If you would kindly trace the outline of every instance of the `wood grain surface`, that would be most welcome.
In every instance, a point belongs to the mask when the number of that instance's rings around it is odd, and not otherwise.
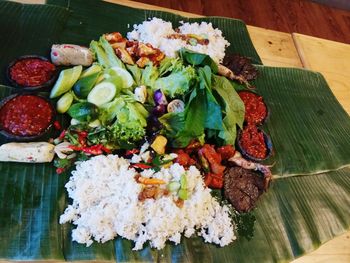
[[[347,112],[350,115],[350,61],[350,45],[304,35],[294,33],[293,38],[303,65],[305,68],[321,72],[327,81],[334,94]]]
[[[223,16],[241,19],[250,25],[291,33],[295,32],[346,43],[350,43],[350,11],[343,10],[305,0],[222,0],[218,1],[208,0],[136,0],[136,1],[160,6],[207,16]]]

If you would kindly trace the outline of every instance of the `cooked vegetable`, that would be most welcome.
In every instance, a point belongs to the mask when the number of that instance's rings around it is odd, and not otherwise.
[[[52,89],[50,94],[50,98],[55,98],[69,91],[73,86],[76,82],[80,76],[82,71],[82,66],[80,65],[61,71],[61,72],[58,79]]]
[[[71,117],[81,122],[89,122],[94,120],[98,117],[98,113],[99,111],[96,105],[93,104],[89,102],[80,102],[82,103],[78,103],[74,104],[69,108],[68,113]]]
[[[62,44],[60,45],[52,45],[51,50],[51,61],[56,65],[66,65],[64,66],[72,65],[76,65],[89,66],[92,64],[93,60],[93,56],[91,52],[88,48],[77,45],[67,44]]]
[[[68,110],[71,105],[73,101],[73,95],[69,92],[67,92],[58,100],[56,104],[56,108],[58,113],[64,113]]]
[[[179,198],[183,200],[187,200],[189,196],[188,191],[189,190],[184,189],[180,189],[178,192],[178,194]]]
[[[153,178],[148,178],[140,176],[140,177],[137,178],[137,181],[140,183],[147,185],[164,184],[165,184],[165,181],[161,179]]]
[[[167,139],[163,136],[162,135],[158,135],[150,146],[156,153],[160,154],[164,154],[165,152],[165,148],[167,143]]]

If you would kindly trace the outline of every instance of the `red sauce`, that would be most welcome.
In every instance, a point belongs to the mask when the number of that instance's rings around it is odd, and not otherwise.
[[[47,61],[37,58],[26,58],[18,61],[10,68],[10,76],[13,81],[22,86],[30,87],[34,87],[42,85],[49,81],[52,78],[55,71],[55,66],[51,63]]]
[[[246,152],[248,154],[253,157],[259,159],[265,159],[268,153],[267,147],[264,139],[264,135],[262,131],[259,131],[257,127],[253,124],[251,124],[246,126],[243,130],[240,138],[240,142],[241,148],[243,148]]]
[[[261,124],[266,117],[267,115],[267,109],[262,97],[258,95],[251,92],[250,92],[243,91],[238,93],[240,97],[244,103],[245,107],[245,120],[248,124],[249,123]]]
[[[44,131],[50,124],[52,120],[53,116],[53,110],[51,105],[44,99],[40,97],[33,95],[19,95],[8,101],[0,110],[0,123],[3,129],[8,132],[14,135],[23,136],[31,136],[38,135]]]

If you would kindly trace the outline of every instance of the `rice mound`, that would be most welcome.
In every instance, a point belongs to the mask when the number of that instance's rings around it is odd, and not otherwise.
[[[154,47],[158,48],[169,57],[177,57],[177,51],[182,48],[186,48],[199,53],[203,53],[208,55],[217,63],[221,63],[225,55],[225,50],[230,44],[222,35],[222,31],[216,28],[214,29],[211,23],[204,22],[198,23],[188,23],[180,22],[181,26],[178,29],[178,33],[185,34],[193,34],[205,36],[209,41],[209,45],[196,45],[194,46],[186,43],[186,41],[179,39],[169,39],[166,37],[177,32],[172,28],[172,23],[155,17],[148,21],[145,21],[138,25],[136,24],[133,26],[134,30],[127,33],[127,38],[130,40],[136,40],[145,43],[149,43]]]
[[[138,200],[138,196],[143,186],[135,181],[134,176],[138,173],[133,169],[129,169],[129,161],[116,155],[101,156],[94,157],[89,160],[79,163],[65,186],[73,203],[68,206],[60,218],[60,224],[71,222],[77,226],[72,232],[72,240],[90,246],[94,240],[102,243],[120,236],[135,242],[134,250],[142,249],[144,243],[150,241],[150,246],[161,250],[168,239],[176,244],[180,243],[182,232],[186,238],[196,233],[201,236],[207,242],[213,243],[224,246],[236,239],[234,232],[234,226],[231,221],[228,207],[220,205],[210,194],[210,189],[204,186],[199,170],[193,166],[186,171],[183,167],[176,163],[167,168],[163,168],[158,172],[149,169],[141,173],[142,176],[162,179],[168,183],[175,180],[179,181],[182,174],[186,173],[188,188],[190,195],[189,199],[185,200],[182,208],[177,207],[173,200],[174,194],[155,199],[147,199],[142,202]]]

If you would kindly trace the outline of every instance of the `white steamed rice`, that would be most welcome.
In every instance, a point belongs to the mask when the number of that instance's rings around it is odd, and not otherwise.
[[[141,24],[133,26],[134,30],[126,34],[129,40],[136,40],[145,43],[149,43],[154,47],[158,48],[169,57],[176,57],[178,50],[184,47],[191,50],[209,55],[216,63],[221,63],[225,55],[225,50],[230,44],[223,36],[221,31],[216,28],[214,29],[211,23],[204,22],[198,23],[185,23],[181,22],[182,25],[178,28],[180,34],[191,34],[202,35],[209,39],[209,45],[197,45],[193,46],[180,39],[168,39],[167,36],[176,33],[172,26],[172,22],[167,22],[158,18],[152,18],[151,20],[145,21]]]
[[[66,208],[60,219],[60,223],[72,222],[77,226],[72,233],[73,240],[90,246],[94,240],[98,242],[105,242],[114,238],[118,235],[135,242],[134,250],[142,249],[144,243],[150,241],[150,246],[160,249],[164,247],[167,240],[179,244],[182,232],[187,238],[197,232],[205,241],[223,246],[228,244],[236,238],[233,231],[234,227],[229,216],[229,210],[227,206],[222,206],[210,195],[210,190],[204,186],[200,173],[194,166],[186,171],[177,163],[168,168],[156,173],[152,170],[145,170],[141,176],[159,178],[167,181],[179,181],[182,174],[186,173],[188,183],[189,199],[185,201],[182,209],[176,206],[172,195],[164,196],[158,199],[147,199],[142,202],[137,199],[142,188],[141,184],[137,183],[133,177],[138,173],[133,169],[129,169],[129,161],[114,155],[94,157],[87,161],[79,163],[66,186],[69,196],[74,202]]]

